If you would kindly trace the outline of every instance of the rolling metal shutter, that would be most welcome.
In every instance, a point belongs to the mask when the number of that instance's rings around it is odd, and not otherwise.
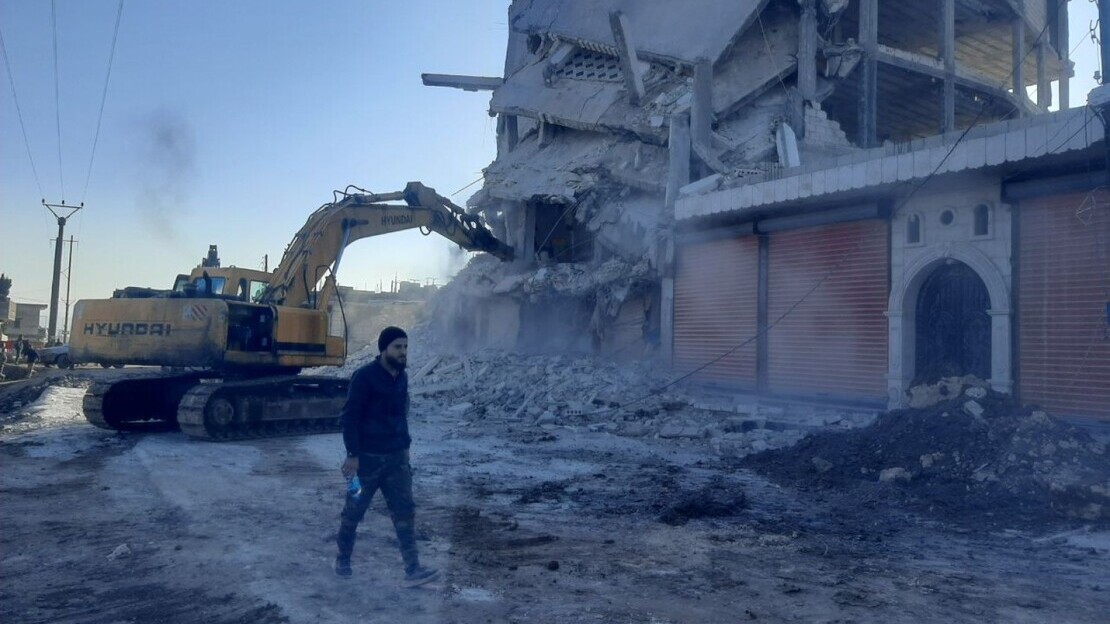
[[[768,323],[773,324],[782,317],[768,332],[768,383],[770,391],[781,394],[820,395],[850,398],[880,399],[886,396],[888,326],[885,314],[888,302],[888,226],[886,221],[874,219],[772,233],[769,245]]]
[[[756,340],[726,356],[722,356],[737,345],[755,336],[757,329],[758,277],[759,244],[755,235],[682,245],[677,248],[674,306],[674,368],[679,373],[689,372],[717,358],[721,359],[693,376],[696,381],[713,382],[741,388],[754,388],[756,381]]]
[[[1107,323],[1110,303],[1110,191],[1096,193],[1081,193],[1022,201],[1019,212],[1018,282],[1019,392],[1023,402],[1038,404],[1053,412],[1110,420],[1110,329]]]

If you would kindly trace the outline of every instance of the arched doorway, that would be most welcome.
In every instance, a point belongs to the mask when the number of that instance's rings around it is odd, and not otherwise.
[[[991,377],[991,348],[992,320],[988,312],[991,306],[990,296],[986,285],[977,273],[963,262],[948,260],[927,276],[921,285],[916,304],[916,314],[914,383],[931,383],[942,377],[973,375],[985,380]]]

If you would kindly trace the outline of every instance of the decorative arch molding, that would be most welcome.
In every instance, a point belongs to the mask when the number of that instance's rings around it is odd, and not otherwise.
[[[888,319],[888,402],[891,408],[904,406],[906,392],[915,374],[916,356],[916,304],[923,282],[938,265],[951,260],[962,262],[975,271],[985,284],[990,298],[991,308],[988,312],[991,318],[991,387],[1000,392],[1011,392],[1013,387],[1011,334],[1012,318],[1010,287],[1001,270],[984,252],[969,243],[949,242],[923,248],[905,268],[901,276],[893,282],[886,315]]]

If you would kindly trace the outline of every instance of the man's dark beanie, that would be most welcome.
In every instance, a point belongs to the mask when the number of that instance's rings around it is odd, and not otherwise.
[[[401,328],[393,326],[389,326],[382,330],[378,339],[379,352],[383,352],[388,348],[391,343],[400,338],[407,338],[406,332]]]

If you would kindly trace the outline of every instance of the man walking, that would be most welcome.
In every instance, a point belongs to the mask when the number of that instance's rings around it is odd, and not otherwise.
[[[405,567],[405,585],[413,587],[438,579],[438,571],[420,565],[416,546],[411,471],[408,451],[411,441],[408,430],[407,416],[409,407],[408,380],[406,372],[408,339],[405,331],[396,327],[386,327],[378,338],[379,356],[371,363],[358,369],[351,378],[347,401],[342,411],[343,439],[347,454],[342,466],[342,473],[348,477],[358,476],[362,490],[357,494],[349,494],[341,515],[341,523],[337,538],[338,552],[335,562],[335,573],[343,578],[352,575],[350,562],[356,537],[357,526],[365,515],[375,491],[381,490],[391,515]]]

